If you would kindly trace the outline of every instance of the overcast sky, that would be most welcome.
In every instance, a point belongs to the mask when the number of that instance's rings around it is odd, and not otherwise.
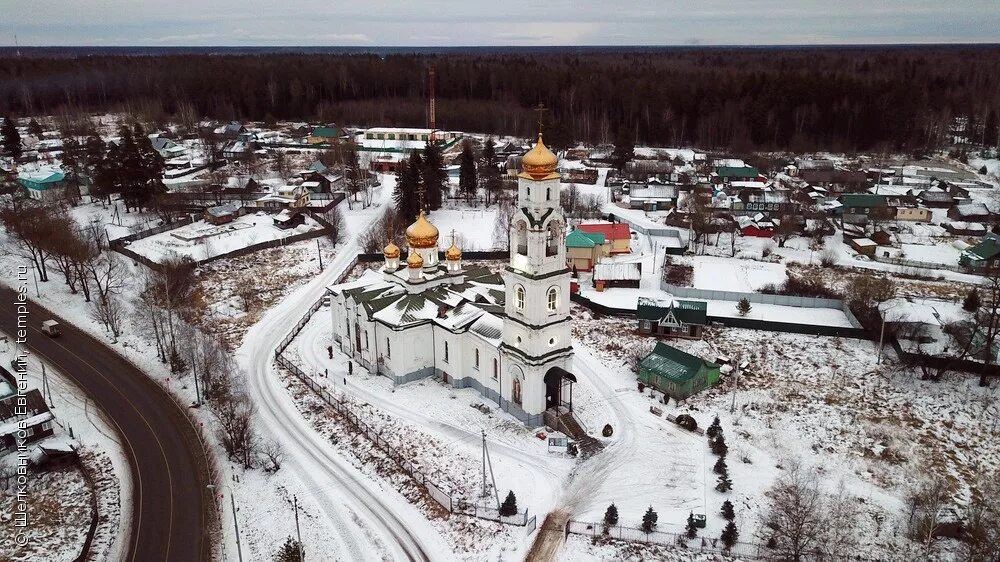
[[[937,43],[942,42],[1000,42],[1000,0],[552,0],[531,2],[523,0],[421,0],[399,1],[373,0],[117,0],[0,0],[0,45],[13,45],[15,33],[20,45],[67,45],[238,46],[261,45],[333,46],[604,45]]]

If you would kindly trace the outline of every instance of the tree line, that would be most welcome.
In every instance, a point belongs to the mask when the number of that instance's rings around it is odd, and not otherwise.
[[[963,136],[970,144],[998,145],[1000,96],[1000,47],[966,46],[783,48],[688,48],[597,54],[348,55],[279,54],[258,56],[179,55],[150,57],[96,56],[77,58],[0,58],[0,114],[29,115],[70,111],[127,111],[153,122],[203,117],[251,120],[304,119],[353,125],[426,125],[427,67],[435,66],[439,124],[442,128],[529,136],[538,128],[530,108],[543,101],[551,110],[546,129],[555,139],[611,143],[623,132],[637,142],[736,149],[918,150],[952,144],[956,118],[965,119]]]

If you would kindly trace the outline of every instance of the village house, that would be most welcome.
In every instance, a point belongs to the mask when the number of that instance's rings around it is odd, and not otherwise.
[[[280,187],[275,191],[257,199],[256,206],[262,208],[280,209],[285,208],[300,208],[308,206],[310,199],[310,192],[307,188],[301,185],[287,185]]]
[[[665,211],[676,207],[678,196],[679,186],[675,185],[666,185],[650,183],[644,186],[641,184],[633,184],[629,186],[629,207],[635,209],[642,209],[648,212],[661,211]]]
[[[172,140],[161,136],[157,136],[150,139],[152,147],[164,160],[170,160],[182,156],[186,153],[186,149]]]
[[[837,169],[825,169],[821,168],[805,169],[800,168],[797,176],[812,187],[822,187],[835,193],[861,192],[867,187],[868,179],[864,171],[853,171]]]
[[[720,366],[670,346],[662,342],[658,342],[651,353],[639,362],[639,377],[640,381],[655,388],[675,400],[683,400],[715,384],[720,379]]]
[[[965,267],[973,268],[994,267],[1000,262],[1000,236],[991,233],[986,235],[984,239],[977,244],[963,251],[960,255],[959,260],[959,264]]]
[[[55,419],[39,389],[30,389],[19,395],[17,378],[5,368],[0,367],[0,453],[15,449],[18,444],[18,432],[23,428],[25,438],[23,443],[31,443],[53,435],[54,431],[53,423]]]
[[[589,223],[585,224],[581,224],[576,228],[584,233],[595,234],[603,234],[608,245],[610,254],[626,254],[631,252],[631,229],[627,223]]]
[[[840,210],[843,222],[855,224],[866,224],[870,216],[884,215],[884,219],[895,215],[895,211],[888,207],[886,197],[881,195],[864,194],[856,193],[854,194],[846,194],[841,197],[842,207]]]
[[[566,256],[567,266],[578,271],[589,271],[605,257],[610,254],[610,247],[605,238],[604,234],[598,233],[589,233],[579,230],[573,230],[565,239]]]
[[[238,204],[233,202],[225,204],[206,208],[203,213],[204,220],[208,223],[216,226],[226,224],[236,219],[242,213],[242,207]]]
[[[327,127],[318,127],[311,132],[307,138],[307,143],[311,145],[333,145],[337,143],[342,134],[339,128],[332,126]]]
[[[954,235],[975,236],[982,236],[986,234],[987,230],[986,226],[983,223],[956,221],[953,221],[942,224],[945,230]]]
[[[608,288],[639,288],[641,280],[641,262],[605,262],[594,265],[592,279],[592,286],[598,291],[602,291]]]
[[[701,338],[704,327],[708,324],[707,315],[707,303],[703,301],[693,301],[673,299],[666,301],[645,297],[639,297],[637,308],[638,329],[641,334],[665,337],[676,337],[694,339]]]
[[[895,220],[921,222],[929,222],[933,218],[930,209],[919,207],[907,207],[899,206],[895,208]]]
[[[980,202],[965,202],[950,208],[947,213],[948,217],[955,220],[965,222],[991,222],[993,215],[985,204]]]
[[[751,166],[718,166],[715,172],[710,175],[712,184],[728,184],[734,181],[760,181],[761,177],[759,171],[755,168]]]
[[[920,192],[917,197],[921,204],[930,208],[951,208],[955,202],[954,197],[946,191],[935,188],[933,189],[926,189]]]
[[[66,196],[66,190],[70,188],[63,172],[57,169],[46,169],[33,172],[21,172],[18,176],[18,182],[30,198],[45,202],[51,202],[61,199]]]

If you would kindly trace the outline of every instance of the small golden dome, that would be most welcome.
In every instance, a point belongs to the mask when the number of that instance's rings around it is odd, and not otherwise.
[[[539,133],[536,145],[522,157],[522,170],[532,178],[537,180],[544,179],[548,176],[555,173],[558,161],[556,155],[544,145],[541,132]]]
[[[436,248],[438,243],[439,230],[427,220],[423,211],[421,211],[416,221],[407,228],[405,232],[409,248]]]
[[[445,252],[445,256],[446,260],[451,261],[456,261],[461,259],[462,253],[459,247],[453,241],[451,245]]]
[[[406,261],[409,268],[414,269],[423,267],[424,262],[423,258],[419,254],[411,251]]]
[[[400,255],[400,248],[397,246],[390,240],[388,244],[384,248],[383,252],[385,258],[389,259],[398,258]]]

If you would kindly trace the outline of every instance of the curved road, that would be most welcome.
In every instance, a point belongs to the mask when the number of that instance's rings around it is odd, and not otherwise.
[[[63,335],[52,340],[40,332],[41,321],[58,317],[37,304],[26,303],[29,310],[27,344],[31,353],[57,368],[84,390],[105,412],[120,435],[124,451],[131,467],[133,488],[132,519],[126,561],[169,561],[188,562],[211,559],[212,547],[209,538],[211,495],[205,490],[208,483],[207,462],[196,432],[189,419],[172,398],[152,379],[107,346],[62,321]],[[0,291],[0,330],[14,335],[16,328],[15,293],[4,286]]]

